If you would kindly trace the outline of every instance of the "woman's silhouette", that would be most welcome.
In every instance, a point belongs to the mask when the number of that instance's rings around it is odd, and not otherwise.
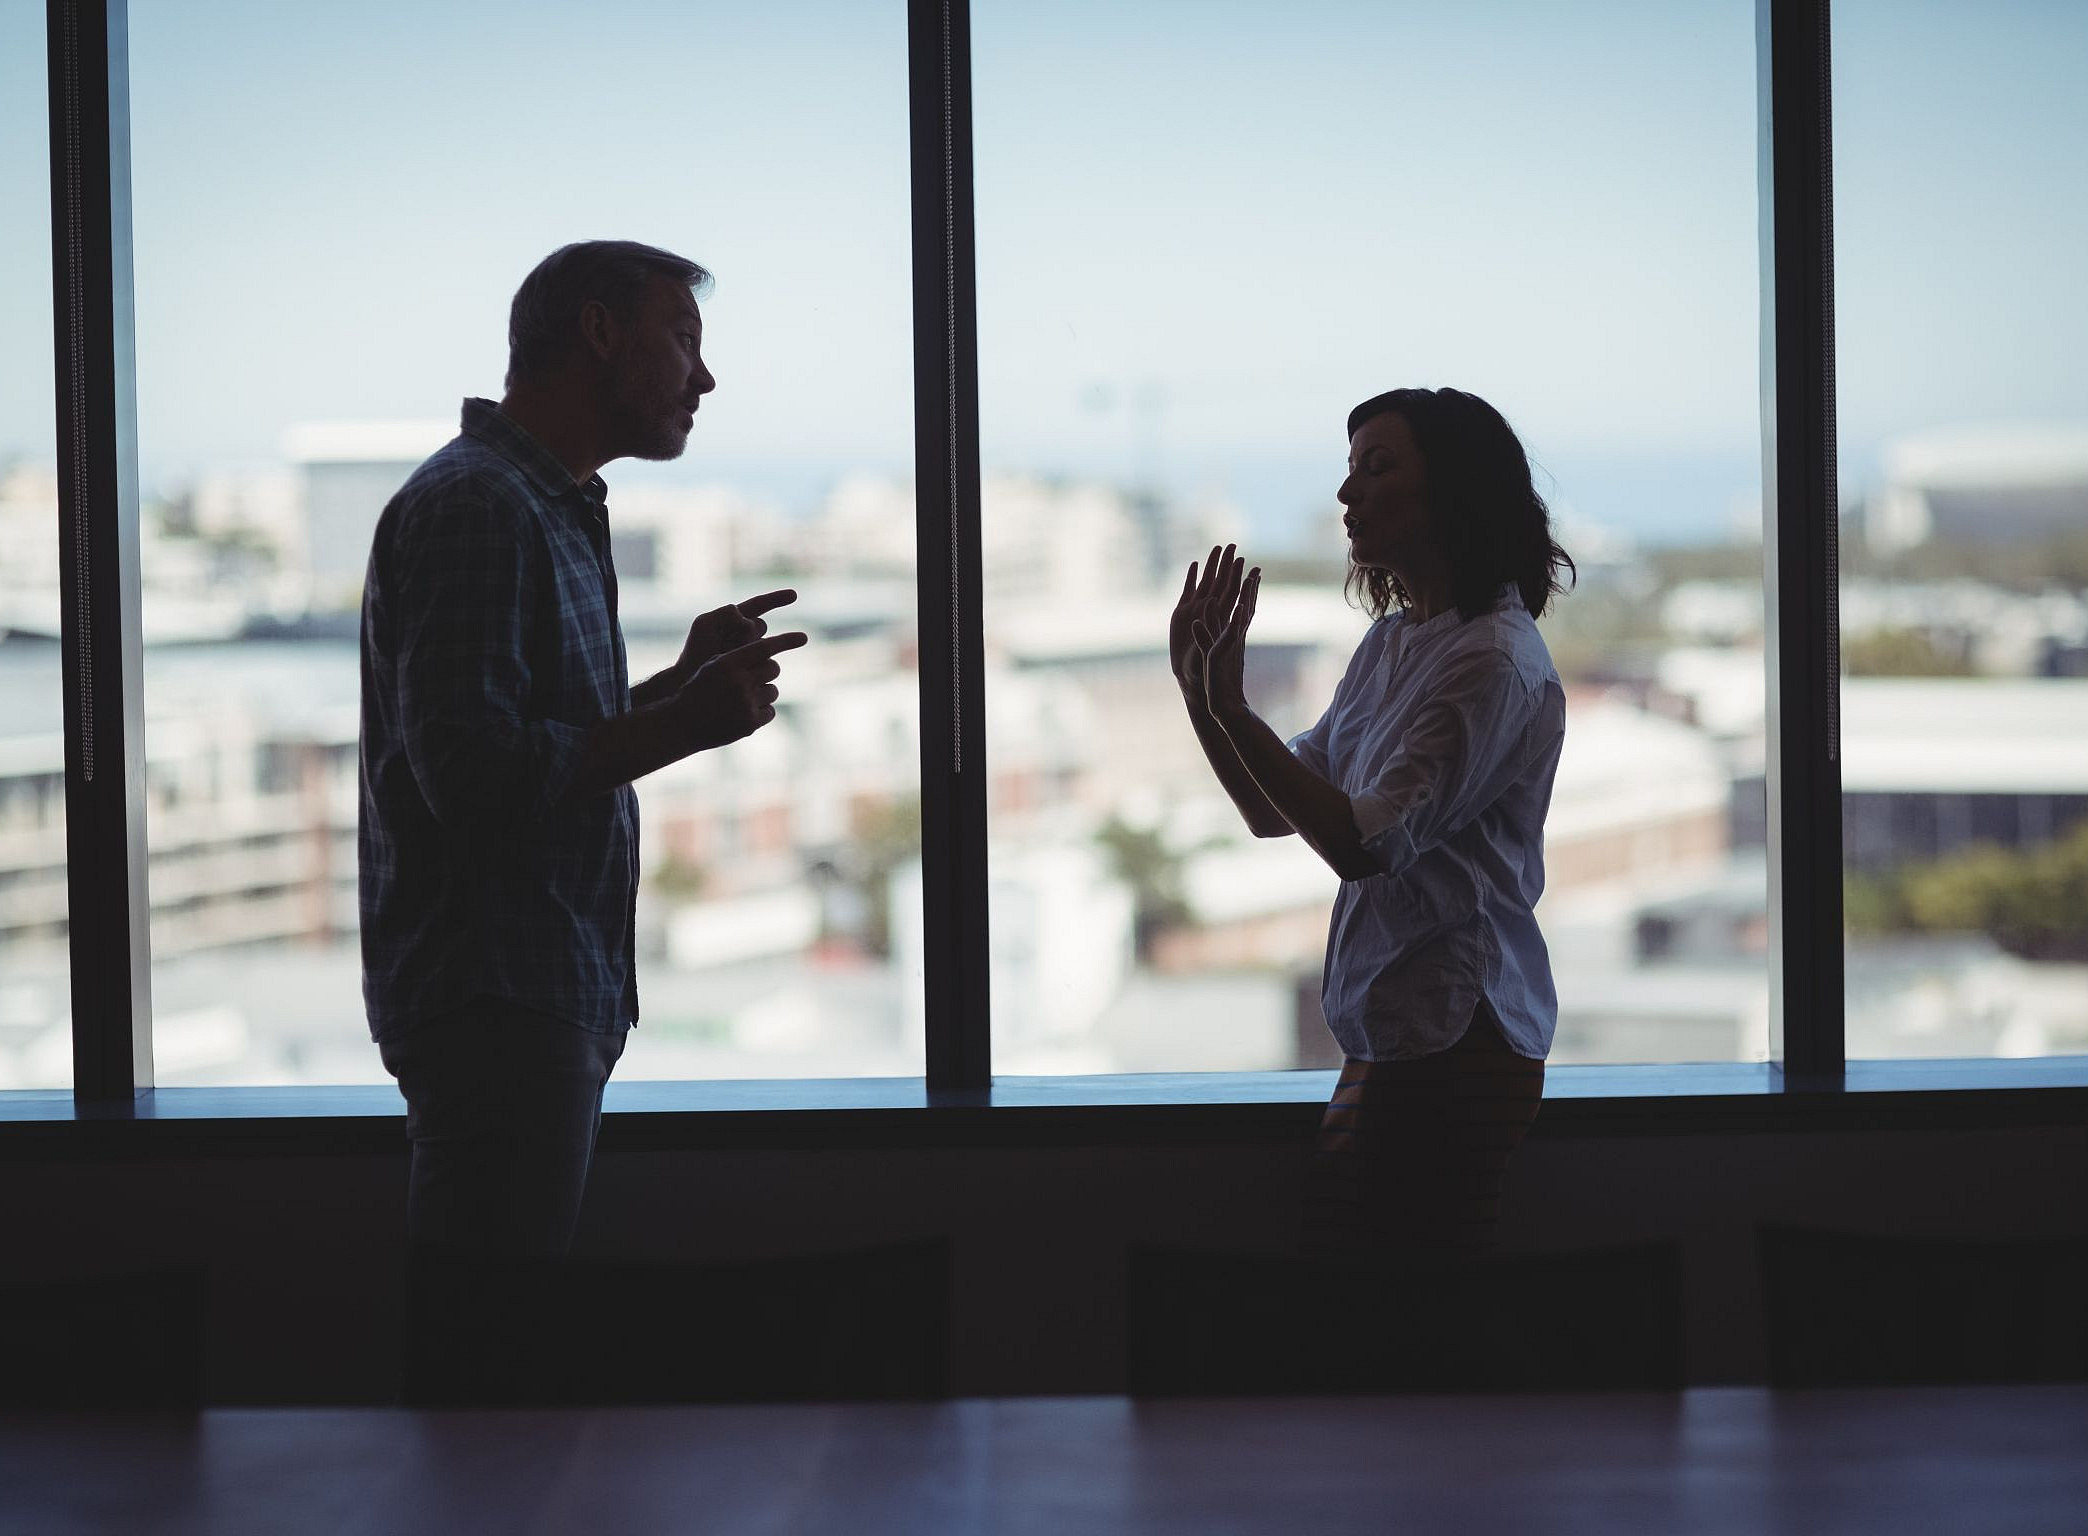
[[[1229,546],[1190,568],[1171,626],[1171,656],[1195,730],[1215,773],[1256,836],[1299,835],[1343,878],[1330,926],[1323,990],[1324,1015],[1347,1060],[1318,1138],[1303,1238],[1306,1252],[1428,1259],[1471,1254],[1492,1242],[1505,1163],[1535,1117],[1557,1014],[1548,954],[1531,910],[1543,888],[1542,830],[1564,731],[1562,686],[1534,622],[1571,572],[1514,431],[1486,401],[1457,390],[1397,389],[1350,412],[1348,474],[1341,487],[1351,566],[1348,583],[1374,619],[1322,717],[1287,744],[1254,713],[1243,692],[1244,655],[1260,578]]]

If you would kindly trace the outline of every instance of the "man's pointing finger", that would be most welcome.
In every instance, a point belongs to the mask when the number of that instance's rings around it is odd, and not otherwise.
[[[786,632],[781,634],[767,636],[739,647],[729,654],[736,657],[752,657],[766,658],[807,645],[810,636],[803,632]]]
[[[776,608],[796,601],[798,594],[794,589],[780,589],[744,600],[736,605],[741,615],[751,618],[757,618]]]

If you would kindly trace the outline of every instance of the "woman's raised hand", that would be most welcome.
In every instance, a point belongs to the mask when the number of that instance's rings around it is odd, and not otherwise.
[[[1195,625],[1195,642],[1204,678],[1205,699],[1212,713],[1221,717],[1248,709],[1244,691],[1244,665],[1246,636],[1255,614],[1261,571],[1258,566],[1234,583],[1238,597],[1223,625],[1214,635],[1200,618]]]
[[[1236,546],[1228,544],[1221,549],[1215,545],[1200,570],[1196,561],[1189,565],[1183,589],[1171,618],[1169,638],[1171,666],[1179,684],[1200,700],[1205,690],[1203,660],[1195,633],[1199,624],[1209,636],[1223,628],[1240,590],[1244,561],[1236,556]]]

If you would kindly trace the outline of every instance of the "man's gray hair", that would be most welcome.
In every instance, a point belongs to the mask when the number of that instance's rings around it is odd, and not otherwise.
[[[577,342],[580,311],[589,301],[599,301],[620,318],[630,316],[647,281],[655,275],[670,277],[702,297],[712,285],[712,274],[700,264],[659,248],[632,241],[586,241],[565,245],[542,260],[523,281],[512,301],[509,326],[510,355],[506,381],[509,388],[561,358]]]

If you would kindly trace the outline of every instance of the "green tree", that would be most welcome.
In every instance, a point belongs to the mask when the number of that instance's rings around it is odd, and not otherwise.
[[[1969,658],[1958,650],[1942,647],[1924,630],[1895,628],[1870,631],[1845,637],[1842,644],[1842,657],[1848,676],[1922,677],[1955,677],[1975,674]]]
[[[1164,929],[1192,924],[1196,917],[1185,892],[1185,856],[1173,850],[1158,830],[1136,827],[1113,815],[1097,830],[1096,837],[1109,857],[1112,873],[1132,891],[1134,907],[1134,937],[1139,957],[1148,958],[1154,938]]]
[[[1845,914],[1852,933],[1975,932],[1988,934],[2007,952],[2032,960],[2088,960],[2088,820],[2055,841],[2022,851],[1981,843],[1939,860],[1906,866],[1884,875],[1851,878],[1845,892]]]
[[[652,874],[652,885],[661,894],[686,900],[692,900],[699,896],[707,883],[709,875],[700,861],[669,851]]]
[[[2088,529],[2075,527],[2013,540],[1981,541],[1930,540],[1903,551],[1874,552],[1857,539],[1845,544],[1845,568],[1850,576],[1923,581],[1965,577],[2022,592],[2046,591],[2055,587],[2078,591],[2088,588]]]
[[[865,916],[861,942],[868,952],[887,959],[892,951],[890,878],[897,869],[920,856],[922,845],[922,805],[917,793],[875,808],[860,819],[854,839],[848,877],[861,899]]]
[[[1655,547],[1644,552],[1642,560],[1653,571],[1662,589],[1692,580],[1734,580],[1757,581],[1761,578],[1764,558],[1760,541],[1713,544],[1697,544]]]

